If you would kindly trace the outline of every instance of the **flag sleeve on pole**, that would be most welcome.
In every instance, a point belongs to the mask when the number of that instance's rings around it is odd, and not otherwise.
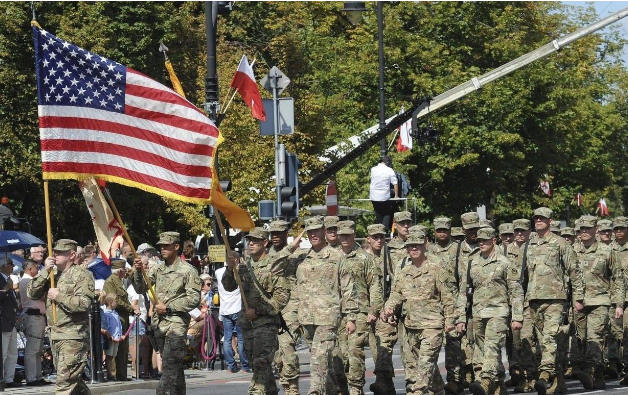
[[[181,84],[177,76],[176,75],[171,62],[170,60],[166,60],[165,65],[166,68],[169,74],[170,79],[174,90],[179,94],[185,98],[186,97]]]

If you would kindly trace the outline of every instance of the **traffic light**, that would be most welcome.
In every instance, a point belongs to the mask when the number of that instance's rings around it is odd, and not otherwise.
[[[297,157],[297,155],[285,151],[285,160],[283,164],[284,168],[283,179],[284,183],[280,190],[281,202],[281,214],[285,216],[288,220],[294,218],[298,218],[299,203],[298,200],[299,192],[298,194],[299,187],[298,170],[300,166],[300,162]]]

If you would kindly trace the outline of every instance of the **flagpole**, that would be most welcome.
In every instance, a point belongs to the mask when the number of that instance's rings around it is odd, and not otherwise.
[[[107,187],[104,188],[105,195],[117,221],[121,228],[125,239],[129,245],[133,254],[135,258],[138,258],[139,256],[132,242],[125,226],[122,220],[115,204]],[[159,303],[156,296],[153,291],[151,282],[150,281],[145,270],[141,270],[142,275],[147,286],[147,291],[150,298],[155,306]]]
[[[47,238],[48,256],[53,257],[52,243],[51,222],[50,210],[49,195],[48,181],[44,179],[44,188],[45,208],[46,224]],[[53,323],[56,324],[56,301],[52,300],[52,309]],[[55,269],[50,276],[50,287],[55,289]]]
[[[225,230],[219,211],[214,207],[215,211],[215,217],[217,221],[225,247],[229,251],[229,255],[231,252],[231,248],[229,244],[228,237]],[[239,269],[237,263],[234,267],[234,276],[239,287],[243,302],[247,311],[249,309],[248,302],[246,298],[246,295],[243,288],[239,274]]]

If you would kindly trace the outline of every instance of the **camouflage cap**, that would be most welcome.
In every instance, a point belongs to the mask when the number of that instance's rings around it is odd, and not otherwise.
[[[58,239],[56,243],[53,248],[54,251],[69,251],[73,250],[76,251],[77,249],[78,244],[76,241],[69,239]]]
[[[552,210],[546,207],[540,207],[536,209],[535,208],[533,217],[537,217],[537,216],[551,219],[553,214]]]
[[[408,221],[412,221],[412,214],[408,211],[401,211],[399,212],[395,212],[394,215],[394,220],[395,222]]]
[[[275,220],[270,222],[268,228],[269,232],[284,232],[288,230],[289,230],[290,225],[291,224],[287,222],[282,220]]]
[[[368,236],[380,234],[386,235],[386,227],[382,224],[372,224],[367,227]]]
[[[421,224],[416,224],[418,225],[414,225],[408,229],[409,234],[423,233],[425,235],[427,232],[427,228],[426,226]]]
[[[513,229],[516,230],[516,229],[523,230],[529,230],[531,226],[531,224],[530,220],[526,219],[517,219],[513,221]]]
[[[111,268],[112,270],[117,269],[124,269],[126,266],[127,261],[126,260],[122,258],[116,257],[117,258],[113,258],[110,260],[111,264]]]
[[[345,234],[355,234],[355,221],[345,220],[343,221],[339,221],[337,225],[338,229],[337,233],[340,235]]]
[[[605,231],[612,230],[613,228],[613,223],[611,220],[607,219],[602,219],[597,222],[597,226],[599,231]]]
[[[481,227],[480,222],[479,215],[475,212],[467,212],[469,213],[462,214],[461,217],[462,224],[462,228],[466,230],[466,229],[477,228]]]
[[[486,227],[479,229],[477,233],[477,239],[487,240],[496,237],[496,230],[491,227]]]
[[[140,254],[151,251],[155,251],[155,248],[149,244],[147,243],[143,243],[138,246],[137,250],[136,250],[138,254]]]
[[[433,223],[434,229],[451,229],[451,219],[447,217],[438,217],[433,220]]]
[[[628,227],[628,217],[620,216],[621,217],[616,217],[613,221],[613,228],[624,227]]]
[[[492,227],[491,221],[487,219],[482,219],[479,221],[480,227],[481,228],[488,227]]]
[[[315,216],[305,220],[305,224],[304,222],[306,232],[307,231],[314,230],[324,228],[324,220],[322,216]]]
[[[462,228],[463,227],[452,227],[451,230],[451,236],[454,237],[460,237],[465,236],[465,234]]]
[[[560,232],[560,222],[558,221],[552,220],[550,223],[550,231],[553,232]]]
[[[588,228],[595,227],[597,223],[597,217],[590,215],[584,215],[579,218],[580,220],[580,227],[583,228]]]
[[[561,229],[561,231],[560,235],[563,236],[567,235],[571,236],[575,236],[575,232],[573,228],[569,227],[565,227]]]
[[[513,223],[501,223],[498,228],[500,236],[502,234],[514,234],[514,228]]]
[[[168,231],[170,232],[165,232],[161,233],[158,241],[156,244],[157,246],[162,245],[167,245],[175,243],[180,243],[180,234],[177,232]]]
[[[253,238],[263,240],[267,240],[269,237],[269,231],[261,227],[256,227],[249,231],[249,233],[244,237],[249,238]]]
[[[576,219],[574,229],[577,233],[578,230],[579,232],[581,228],[581,221],[580,219]]]
[[[406,247],[410,245],[420,245],[425,244],[426,238],[425,239],[425,234],[420,234],[416,233],[418,234],[413,234],[408,236],[404,244]]]
[[[326,216],[323,221],[324,223],[324,227],[327,228],[337,227],[340,220],[338,216]]]

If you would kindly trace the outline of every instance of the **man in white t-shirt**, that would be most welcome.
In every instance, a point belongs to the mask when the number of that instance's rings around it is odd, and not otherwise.
[[[376,216],[376,222],[385,225],[389,231],[392,226],[392,217],[394,210],[394,204],[390,200],[390,185],[394,185],[394,198],[399,198],[399,189],[396,175],[392,167],[392,162],[391,158],[387,156],[383,156],[379,164],[371,168],[370,177],[370,192],[369,197],[372,202]]]
[[[233,373],[239,371],[234,358],[234,351],[232,345],[232,340],[234,329],[237,336],[238,351],[242,370],[246,372],[252,372],[244,350],[244,340],[241,328],[237,323],[241,307],[241,298],[239,288],[232,292],[226,291],[222,284],[222,278],[226,270],[226,266],[216,270],[215,275],[217,282],[220,302],[219,313],[222,321],[224,330],[223,352],[227,367],[228,372]],[[239,259],[239,255],[235,252],[226,259]]]

